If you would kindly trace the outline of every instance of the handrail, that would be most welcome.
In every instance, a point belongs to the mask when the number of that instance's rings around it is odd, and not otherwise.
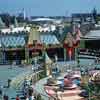
[[[24,80],[25,78],[29,80],[31,80],[32,76],[42,72],[44,70],[41,70],[37,72],[27,71],[26,73],[24,72],[16,77],[12,78],[12,79],[11,83],[10,83],[12,87],[19,88]]]

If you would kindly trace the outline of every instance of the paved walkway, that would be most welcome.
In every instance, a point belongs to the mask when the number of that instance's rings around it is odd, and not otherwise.
[[[24,68],[26,67],[23,68],[15,66],[12,66],[12,70],[11,68],[10,70],[11,66],[0,66],[0,85],[6,85],[7,83],[7,79],[10,79],[17,76],[18,74],[19,76],[19,73],[25,72],[32,69],[28,68],[30,67]],[[49,99],[47,94],[45,93],[44,89],[44,85],[46,82],[47,78],[45,78],[37,82],[35,88],[37,91],[39,93],[43,95],[43,100],[48,100]],[[4,89],[5,93],[12,97],[13,96],[17,95],[16,94],[16,90],[14,93],[14,89],[12,87],[9,89]],[[85,66],[87,62],[87,66],[90,62],[92,63],[95,61],[93,60],[89,60],[85,59],[87,60],[82,61],[84,60],[81,61],[83,65],[83,62]],[[63,65],[62,63],[60,66]]]
[[[36,91],[42,95],[43,100],[51,100],[49,96],[48,95],[47,93],[46,95],[46,91],[44,89],[44,85],[47,81],[48,77],[43,79],[42,79],[36,83],[35,88]],[[66,91],[65,95],[64,93],[63,96],[63,100],[69,100],[70,97],[70,100],[76,100],[78,99],[81,100],[81,99],[84,100],[83,98],[79,97],[76,93],[76,90],[74,94],[73,96],[73,93],[75,91],[70,90],[71,92],[70,94],[69,91]],[[80,91],[81,90],[77,90],[79,93]],[[73,97],[77,99],[75,99],[72,99]],[[59,93],[61,94],[60,91]],[[64,74],[63,73],[63,75],[64,75]],[[68,93],[67,94],[67,92],[68,92]],[[60,98],[60,97],[59,96],[59,98]]]
[[[44,85],[47,81],[48,77],[47,77],[43,79],[42,79],[35,84],[35,90],[42,95],[43,100],[49,100],[49,97],[46,93],[44,89]]]
[[[44,89],[44,84],[48,83],[47,82],[47,79],[50,77],[45,77],[47,78],[44,78],[38,81],[35,85],[35,90],[42,95],[43,100],[50,100],[50,97],[48,95],[48,93],[47,95]],[[66,74],[64,73],[62,74],[60,75],[63,76]]]
[[[0,86],[1,86],[3,90],[3,94],[6,94],[11,98],[16,96],[16,86],[13,86],[15,85],[11,83],[11,84],[10,88],[4,88],[2,87],[6,87],[8,82],[7,83],[8,79],[9,79],[13,80],[11,81],[14,82],[14,80],[19,79],[17,78],[22,76],[23,73],[23,76],[25,72],[26,73],[31,70],[31,66],[25,67],[19,67],[15,65],[0,65]]]

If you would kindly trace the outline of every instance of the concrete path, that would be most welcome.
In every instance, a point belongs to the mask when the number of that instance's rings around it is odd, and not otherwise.
[[[26,73],[31,70],[31,66],[25,67],[21,68],[23,67],[19,67],[15,65],[0,65],[0,86],[2,87],[3,93],[4,94],[8,95],[10,98],[17,96],[16,95],[16,88],[14,87],[17,87],[11,84],[12,86],[9,87],[11,88],[5,88],[3,87],[7,87],[8,83],[7,85],[8,81],[7,83],[8,79],[11,79],[13,83],[14,79],[17,79],[19,75],[20,78],[22,75],[22,74]]]
[[[35,90],[42,95],[43,100],[49,100],[49,97],[46,93],[44,89],[44,85],[47,81],[48,77],[47,77],[43,79],[42,79],[35,84]]]

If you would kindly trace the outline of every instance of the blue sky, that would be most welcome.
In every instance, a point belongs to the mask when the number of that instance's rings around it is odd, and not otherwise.
[[[100,0],[0,0],[0,13],[3,12],[10,12],[12,14],[16,14],[18,13],[24,8],[26,11],[27,16],[33,15],[34,16],[38,16],[42,15],[44,16],[48,16],[52,15],[50,16],[64,15],[68,15],[74,12],[90,12],[92,8],[93,9],[95,6],[97,9],[99,13],[100,11]]]

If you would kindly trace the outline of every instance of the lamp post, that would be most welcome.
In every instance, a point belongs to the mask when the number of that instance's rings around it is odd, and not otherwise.
[[[35,74],[35,82],[37,79],[36,71],[37,69],[37,65],[36,67],[37,63],[37,58],[34,58],[34,63],[32,65],[32,69]]]
[[[58,59],[57,55],[55,55],[55,56],[55,60],[57,63]]]
[[[57,65],[58,58],[56,54],[55,56],[55,61],[57,70],[58,68],[58,63]]]
[[[75,48],[75,60],[77,63],[77,67],[80,68],[80,63],[79,56],[79,52],[78,48]]]
[[[2,40],[1,41],[2,54],[2,61],[4,65],[5,59],[5,46]],[[2,39],[2,34],[1,37]]]
[[[45,63],[46,57],[45,58],[46,47],[44,41],[43,42],[43,49],[42,54],[44,65],[44,73],[46,77],[47,75],[47,74],[46,70],[47,72],[46,68],[47,70],[46,65],[46,61]]]
[[[29,49],[27,45],[25,45],[25,56],[26,64],[29,64]]]
[[[66,55],[67,55],[66,52],[66,48],[64,48],[64,60],[65,62],[67,58]]]
[[[57,76],[56,74],[57,77],[59,73],[59,70],[58,61],[57,63],[58,59],[57,55],[55,55],[55,64],[56,72]]]

